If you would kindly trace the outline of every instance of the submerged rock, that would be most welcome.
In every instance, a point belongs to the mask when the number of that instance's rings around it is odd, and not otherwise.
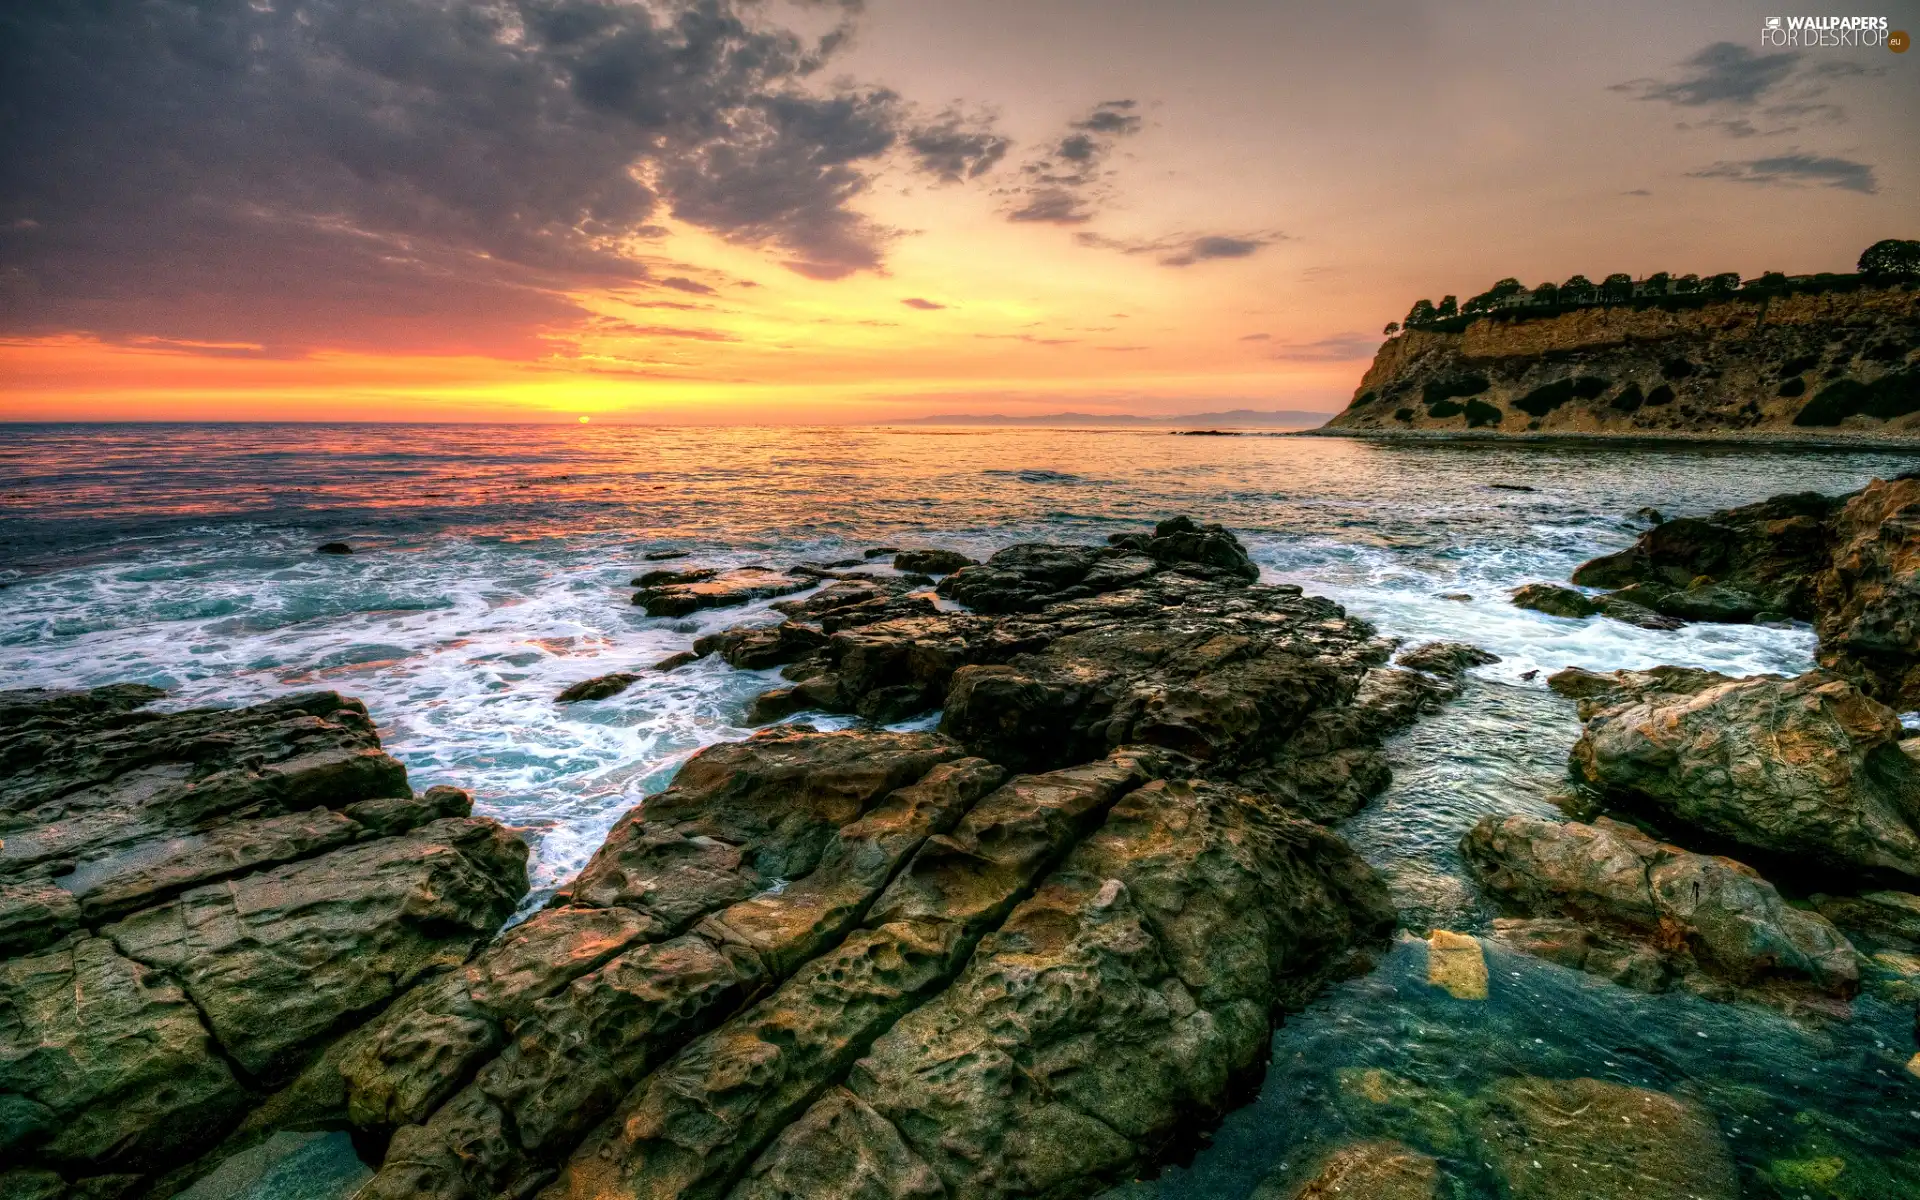
[[[1445,990],[1456,999],[1483,1000],[1488,996],[1488,974],[1484,953],[1477,938],[1444,930],[1433,930],[1428,939],[1428,984]]]
[[[1473,1118],[1481,1149],[1514,1200],[1649,1200],[1652,1196],[1691,1200],[1737,1200],[1741,1193],[1734,1163],[1711,1115],[1698,1105],[1669,1094],[1590,1078],[1559,1080],[1524,1076],[1494,1084],[1482,1093]]]
[[[948,575],[964,568],[978,565],[976,560],[954,551],[935,549],[897,551],[893,560],[893,565],[897,571],[935,575]]]
[[[1514,606],[1545,613],[1549,615],[1576,619],[1589,617],[1600,611],[1591,599],[1574,589],[1547,583],[1531,583],[1514,590],[1511,595]]]
[[[1904,711],[1920,707],[1920,478],[1874,481],[1858,492],[1835,498],[1812,493],[1791,494],[1697,518],[1672,519],[1648,531],[1629,549],[1586,562],[1572,574],[1576,585],[1623,589],[1613,600],[1682,620],[1747,622],[1777,615],[1813,622],[1819,635],[1820,664],[1859,685],[1868,695]]]
[[[1507,923],[1497,933],[1516,948],[1647,990],[1659,990],[1671,979],[1703,973],[1739,986],[1800,982],[1837,997],[1851,996],[1860,982],[1853,947],[1824,917],[1789,906],[1772,886],[1745,865],[1724,858],[1695,854],[1654,840],[1626,825],[1603,818],[1591,825],[1515,815],[1483,818],[1464,837],[1460,849],[1478,878],[1509,911],[1536,918],[1569,918],[1580,923],[1576,931],[1559,922]]]
[[[402,765],[383,753],[362,705],[331,693],[306,693],[239,710],[140,711],[156,690],[123,686],[81,693],[0,693],[0,934],[7,957],[0,970],[0,1159],[49,1182],[49,1195],[128,1191],[188,1164],[260,1104],[262,1090],[291,1075],[421,976],[459,964],[505,920],[526,890],[525,846],[492,821],[470,818],[471,797],[453,787],[412,794]]]
[[[755,600],[789,594],[814,586],[818,579],[809,575],[797,575],[765,568],[747,567],[716,573],[700,572],[662,573],[671,577],[652,583],[642,582],[633,597],[633,604],[644,607],[648,616],[683,616],[702,609],[740,605]],[[642,581],[652,578],[652,574],[640,577]]]
[[[1763,676],[1735,679],[1706,672],[1614,673],[1612,688],[1586,703],[1586,728],[1570,755],[1572,771],[1584,783],[1620,803],[1807,867],[1853,874],[1862,871],[1885,877],[1920,878],[1920,768],[1898,748],[1903,731],[1895,714],[1843,680],[1818,671],[1789,680]]]
[[[639,679],[639,675],[629,672],[614,672],[572,684],[556,695],[556,702],[567,703],[605,699],[623,692]]]
[[[1314,1161],[1304,1182],[1292,1183],[1294,1173],[1283,1169],[1257,1187],[1248,1200],[1433,1200],[1439,1196],[1439,1172],[1437,1160],[1401,1143],[1383,1140],[1354,1143],[1334,1149]]]

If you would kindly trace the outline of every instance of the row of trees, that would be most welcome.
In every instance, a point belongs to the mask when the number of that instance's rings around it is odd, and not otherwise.
[[[1578,273],[1562,283],[1543,282],[1530,290],[1510,276],[1461,304],[1454,295],[1446,295],[1437,305],[1427,298],[1416,301],[1403,322],[1390,323],[1383,331],[1390,336],[1402,328],[1416,328],[1462,316],[1471,317],[1511,307],[1564,306],[1623,303],[1645,296],[1702,296],[1731,295],[1745,290],[1771,294],[1785,289],[1790,281],[1783,273],[1770,271],[1743,284],[1738,272],[1727,272],[1703,277],[1692,273],[1675,277],[1666,272],[1658,272],[1637,284],[1626,272],[1607,275],[1599,284]],[[1920,278],[1920,241],[1886,239],[1866,249],[1858,261],[1859,276],[1878,282]]]

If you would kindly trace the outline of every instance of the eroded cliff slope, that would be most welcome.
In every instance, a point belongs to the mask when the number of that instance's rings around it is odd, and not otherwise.
[[[1349,405],[1327,428],[1366,431],[1473,429],[1492,432],[1703,433],[1752,431],[1811,434],[1834,431],[1920,438],[1920,291],[1908,284],[1850,292],[1743,298],[1675,310],[1654,305],[1590,308],[1548,317],[1487,316],[1454,333],[1414,328],[1383,344]]]

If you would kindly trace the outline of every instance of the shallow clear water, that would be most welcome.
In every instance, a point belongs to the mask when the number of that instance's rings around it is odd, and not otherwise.
[[[364,698],[418,788],[444,781],[472,789],[479,808],[524,829],[535,850],[536,898],[575,872],[615,819],[702,745],[741,735],[741,707],[769,678],[705,663],[644,681],[612,700],[563,708],[550,699],[565,684],[682,650],[699,631],[772,616],[762,604],[682,620],[646,619],[628,600],[645,551],[684,550],[712,565],[845,558],[873,545],[941,544],[979,555],[1021,538],[1090,541],[1180,512],[1234,527],[1268,575],[1334,598],[1396,637],[1467,639],[1500,655],[1457,703],[1395,742],[1395,786],[1345,830],[1361,852],[1386,871],[1411,925],[1480,929],[1486,917],[1458,873],[1457,838],[1483,812],[1549,811],[1577,726],[1543,676],[1568,664],[1603,669],[1673,663],[1740,672],[1806,670],[1814,643],[1809,629],[1699,626],[1671,633],[1548,617],[1506,604],[1508,589],[1531,580],[1563,580],[1577,562],[1631,542],[1642,506],[1685,515],[1790,490],[1843,491],[1914,466],[1912,455],[1707,447],[1383,444],[1283,437],[1195,438],[1132,431],[240,426],[0,426],[0,688],[139,680],[171,688],[170,705],[241,702],[293,689],[329,687]],[[1230,1117],[1208,1152],[1153,1185],[1167,1195],[1236,1197],[1303,1145],[1365,1127],[1333,1100],[1340,1071],[1377,1065],[1455,1095],[1503,1073],[1587,1074],[1691,1090],[1711,1104],[1740,1153],[1750,1194],[1787,1196],[1760,1173],[1789,1147],[1837,1138],[1847,1153],[1879,1155],[1920,1135],[1920,1082],[1905,1073],[1911,1013],[1865,999],[1852,1023],[1813,1030],[1762,1010],[1635,994],[1535,961],[1501,956],[1487,1003],[1457,1002],[1423,984],[1423,948],[1403,945],[1373,975],[1338,987],[1281,1031],[1263,1100]],[[1828,1114],[1853,1134],[1782,1125],[1797,1113]],[[339,538],[355,546],[351,557],[315,556],[315,545]]]

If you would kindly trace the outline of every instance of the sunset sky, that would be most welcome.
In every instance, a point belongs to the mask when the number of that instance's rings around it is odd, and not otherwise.
[[[854,422],[947,413],[1131,412],[1342,408],[1389,322],[1418,298],[1582,274],[1847,270],[1872,240],[1920,235],[1920,54],[1856,47],[1766,50],[1757,4],[1254,3],[1249,0],[870,0],[869,4],[546,0],[45,1],[0,7],[0,420],[188,419]],[[1867,6],[1895,29],[1920,30],[1920,1]]]

